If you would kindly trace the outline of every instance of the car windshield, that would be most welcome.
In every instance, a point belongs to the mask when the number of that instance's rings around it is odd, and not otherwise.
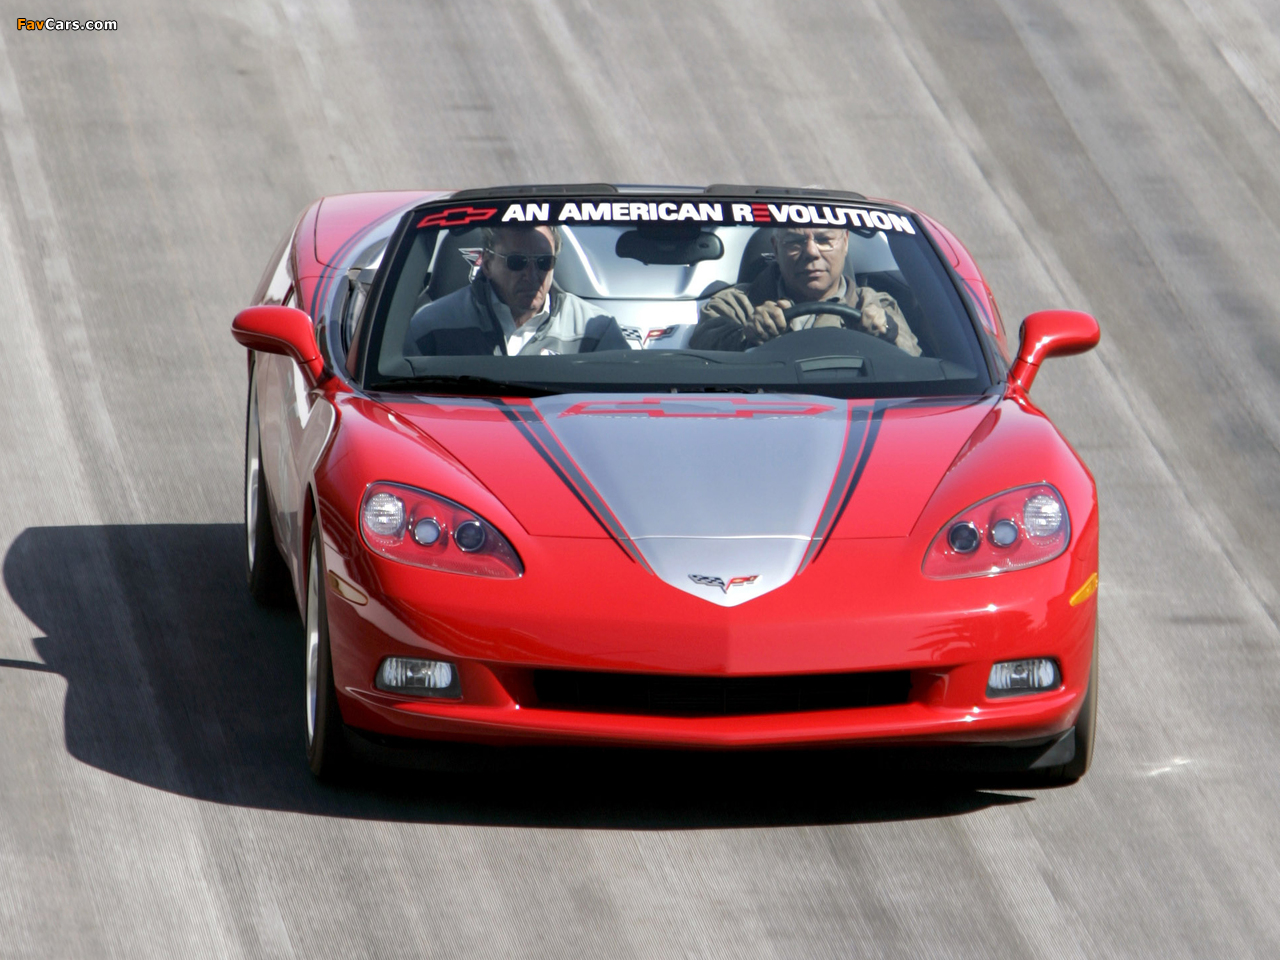
[[[803,203],[640,196],[624,199],[489,200],[428,205],[409,213],[393,243],[364,341],[366,387],[464,393],[686,391],[784,392],[856,397],[981,393],[992,385],[987,362],[963,295],[917,219],[900,209],[842,201]]]

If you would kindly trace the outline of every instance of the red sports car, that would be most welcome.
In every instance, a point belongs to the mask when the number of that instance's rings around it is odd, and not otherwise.
[[[249,349],[245,484],[247,584],[256,598],[293,594],[306,624],[305,742],[312,771],[328,776],[363,742],[418,740],[723,748],[926,744],[1066,783],[1087,771],[1095,733],[1098,509],[1092,474],[1027,394],[1042,359],[1094,347],[1100,330],[1088,314],[1051,310],[1026,317],[1017,355],[1011,355],[991,292],[964,246],[922,212],[848,192],[733,186],[651,188],[592,184],[423,193],[370,193],[323,198],[304,212],[274,254],[251,305],[234,319],[233,336]]]

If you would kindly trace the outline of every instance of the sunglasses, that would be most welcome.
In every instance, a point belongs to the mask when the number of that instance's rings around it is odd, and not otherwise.
[[[491,252],[496,259],[503,261],[508,269],[513,272],[523,272],[528,265],[532,261],[537,271],[544,273],[551,271],[556,262],[556,255],[541,255],[533,257],[520,254],[502,255]]]

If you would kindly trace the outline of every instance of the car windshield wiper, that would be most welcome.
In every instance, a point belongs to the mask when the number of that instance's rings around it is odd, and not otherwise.
[[[370,385],[369,390],[393,390],[412,389],[430,393],[435,392],[459,393],[469,395],[496,395],[534,397],[556,395],[567,391],[539,383],[500,380],[472,375],[463,374],[459,375],[429,375],[385,378]]]

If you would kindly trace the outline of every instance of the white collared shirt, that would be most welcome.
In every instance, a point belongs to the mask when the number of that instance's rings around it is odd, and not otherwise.
[[[498,298],[491,284],[486,285],[490,306],[501,327],[506,342],[507,354],[513,356],[519,354],[549,315],[551,298],[548,292],[543,310],[516,328],[510,308]]]

